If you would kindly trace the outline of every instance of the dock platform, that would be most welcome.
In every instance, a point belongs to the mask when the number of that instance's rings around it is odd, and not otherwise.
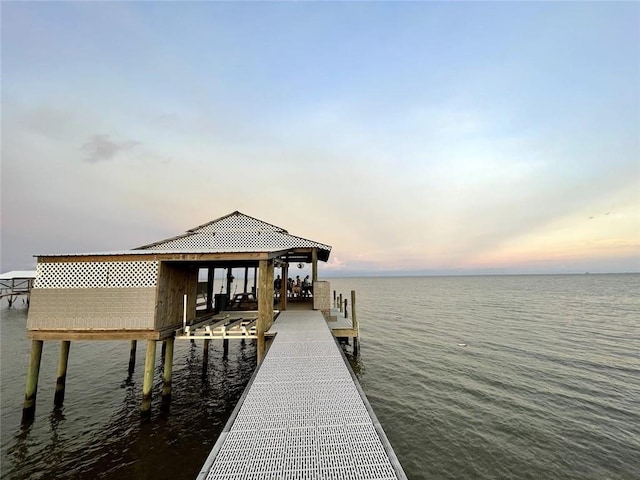
[[[198,476],[198,480],[245,479],[407,479],[385,433],[320,311],[282,311],[270,331],[277,334],[262,363],[256,371],[226,426],[212,450]]]
[[[0,274],[0,299],[7,297],[9,307],[11,307],[17,298],[22,295],[26,295],[26,303],[29,304],[31,291],[36,275],[36,271],[12,271]]]

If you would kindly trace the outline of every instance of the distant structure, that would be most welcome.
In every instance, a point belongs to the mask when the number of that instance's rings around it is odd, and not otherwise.
[[[30,292],[36,276],[36,271],[10,271],[0,275],[0,299],[7,298],[9,307],[11,307],[18,297],[22,296],[26,296],[26,303],[29,304],[30,300]]]
[[[227,269],[227,288],[232,280],[232,268],[245,268],[245,294],[247,289],[246,272],[252,267],[257,281],[252,293],[257,299],[257,320],[254,331],[258,342],[258,360],[262,360],[265,350],[265,333],[272,326],[274,315],[274,268],[281,268],[282,279],[288,278],[289,263],[312,265],[313,309],[329,312],[331,306],[328,283],[317,281],[318,261],[327,262],[332,247],[321,243],[292,235],[282,228],[236,211],[230,214],[189,230],[184,234],[129,250],[115,252],[37,255],[37,266],[27,324],[28,337],[33,341],[22,420],[29,421],[34,415],[40,362],[44,340],[62,341],[58,370],[55,404],[62,405],[69,350],[71,340],[131,340],[131,357],[135,361],[136,340],[147,340],[147,349],[142,406],[143,415],[150,413],[151,390],[157,341],[163,341],[166,353],[163,396],[169,399],[174,338],[177,330],[194,321],[197,315],[198,279],[205,268],[208,280],[205,293],[205,312],[219,311],[232,301],[228,287],[225,295],[214,295],[213,286],[215,269]],[[287,310],[286,282],[282,282],[281,294],[275,296],[279,310]]]

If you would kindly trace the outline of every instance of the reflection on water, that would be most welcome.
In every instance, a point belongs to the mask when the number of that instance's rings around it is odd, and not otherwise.
[[[207,361],[203,363],[203,342],[175,341],[171,414],[161,415],[160,404],[164,364],[160,348],[156,360],[151,422],[140,422],[140,407],[145,348],[137,348],[135,370],[129,375],[130,342],[72,342],[71,347],[65,404],[61,409],[53,409],[53,391],[59,347],[58,342],[45,342],[40,376],[35,422],[22,427],[20,420],[30,343],[26,339],[26,310],[2,310],[2,478],[13,479],[63,478],[138,479],[194,479],[238,400],[256,365],[256,347],[254,342],[230,341],[226,353],[221,342],[211,341]]]

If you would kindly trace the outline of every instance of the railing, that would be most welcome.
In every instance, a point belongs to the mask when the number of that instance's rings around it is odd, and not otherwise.
[[[344,313],[344,319],[348,318],[348,299],[343,297],[341,292],[338,296],[335,290],[333,292],[334,304],[334,308],[338,309],[340,313]],[[356,313],[356,293],[353,289],[351,292],[351,309],[352,329],[358,329],[358,325]]]

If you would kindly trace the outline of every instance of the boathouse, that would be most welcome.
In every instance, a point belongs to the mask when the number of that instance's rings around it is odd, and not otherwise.
[[[199,294],[204,293],[206,312],[222,310],[231,300],[228,288],[225,295],[213,295],[213,277],[215,269],[226,269],[229,283],[233,268],[253,269],[258,284],[248,293],[245,273],[245,298],[253,299],[256,307],[256,322],[251,334],[258,342],[258,362],[265,354],[265,334],[273,324],[274,312],[287,309],[286,282],[282,282],[282,293],[274,295],[274,270],[280,267],[283,280],[288,278],[289,264],[312,264],[313,309],[328,312],[331,307],[329,284],[318,280],[318,261],[328,261],[331,246],[290,234],[284,229],[236,211],[230,214],[191,229],[183,234],[132,249],[115,252],[37,255],[36,279],[33,286],[27,324],[28,337],[33,341],[23,414],[26,419],[33,417],[40,359],[44,340],[62,340],[56,396],[56,404],[61,403],[64,395],[64,381],[70,340],[132,340],[132,355],[137,340],[147,340],[147,350],[142,412],[149,410],[156,341],[164,341],[172,354],[176,332],[197,319]],[[208,274],[205,292],[199,291],[199,278],[204,268]],[[170,396],[171,361],[169,361],[168,388]]]

